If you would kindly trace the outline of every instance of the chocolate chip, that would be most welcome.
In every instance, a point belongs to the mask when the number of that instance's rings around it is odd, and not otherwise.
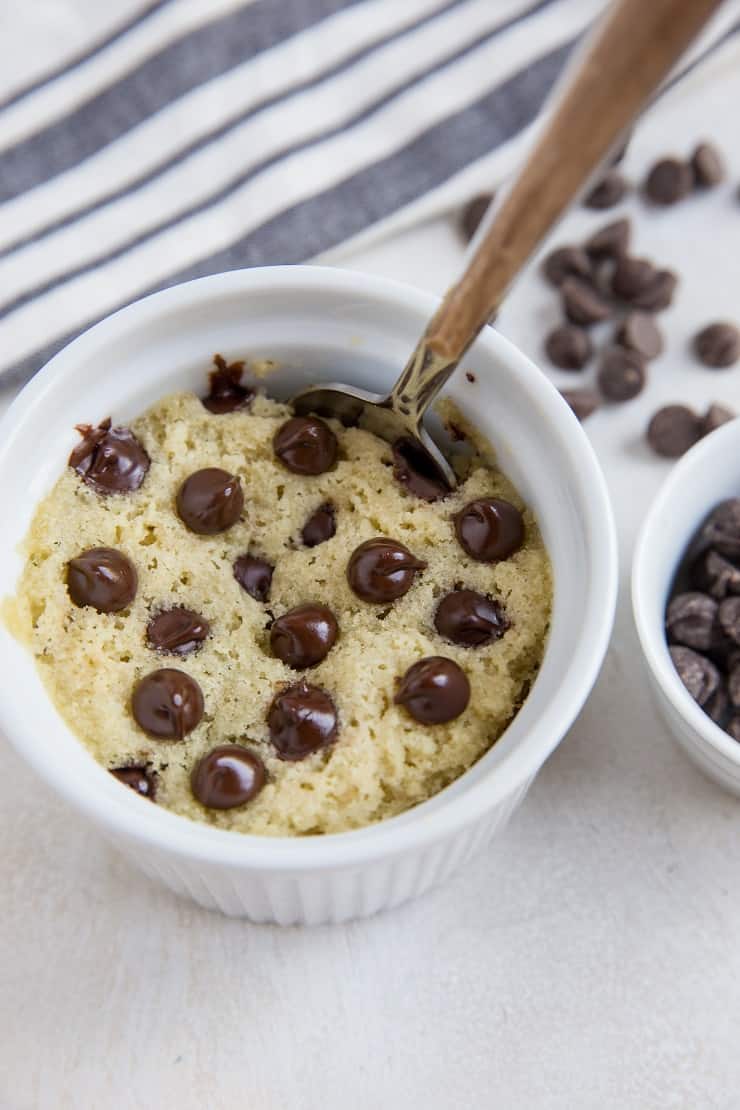
[[[304,545],[311,548],[316,546],[332,538],[336,532],[336,520],[335,509],[332,503],[326,502],[317,509],[309,518],[302,530],[301,535]]]
[[[723,599],[730,595],[740,595],[740,569],[715,550],[710,548],[699,556],[691,566],[691,580],[696,589],[706,592],[718,601]]]
[[[736,418],[737,414],[726,406],[714,403],[707,408],[706,412],[702,418],[702,435],[709,434],[725,424]]]
[[[453,642],[464,646],[475,647],[482,646],[500,639],[510,626],[500,602],[471,589],[456,589],[445,596],[437,608],[434,619],[435,628],[440,635]]]
[[[740,666],[735,665],[729,672],[727,686],[729,699],[735,709],[740,708]]]
[[[546,256],[543,263],[542,270],[544,276],[552,285],[559,286],[569,277],[578,277],[590,280],[592,273],[591,263],[585,251],[577,247],[567,246],[556,249]]]
[[[560,391],[563,398],[575,414],[579,421],[583,421],[589,417],[600,405],[600,399],[595,390],[587,388],[572,390],[564,390]]]
[[[266,602],[269,596],[274,567],[264,559],[246,554],[237,557],[233,565],[233,571],[234,577],[241,587],[253,598],[259,602]]]
[[[721,637],[718,632],[718,602],[706,594],[696,591],[689,591],[678,594],[670,600],[666,612],[665,625],[669,640],[701,652],[713,651]]]
[[[266,774],[264,764],[257,754],[242,746],[235,744],[228,744],[213,748],[194,765],[191,774],[191,787],[193,795],[203,805],[212,809],[224,810],[242,806],[256,797],[265,784]]]
[[[303,680],[280,691],[275,697],[268,710],[267,721],[271,740],[280,759],[295,761],[300,760],[317,751],[328,746],[336,739],[338,728],[337,714],[333,701],[325,690],[308,684]]]
[[[473,198],[464,208],[461,216],[460,225],[463,235],[467,241],[472,240],[493,199],[493,193],[484,193]]]
[[[637,352],[614,344],[603,352],[598,377],[598,385],[603,395],[610,400],[616,402],[624,402],[637,396],[646,384],[646,373],[644,359]]]
[[[632,303],[637,307],[653,312],[661,311],[669,306],[672,302],[678,280],[674,273],[666,269],[662,269],[657,271],[653,280],[650,285],[634,298]]]
[[[394,700],[396,704],[402,705],[413,718],[423,724],[446,723],[458,717],[467,707],[470,696],[470,686],[466,674],[453,660],[439,656],[433,656],[421,660],[411,666],[402,678]]]
[[[740,645],[740,596],[732,596],[722,600],[719,604],[718,613],[719,623],[723,633],[733,644]]]
[[[164,668],[150,673],[142,678],[134,688],[131,704],[133,716],[137,723],[148,735],[161,740],[181,740],[198,725],[203,715],[204,707],[202,692],[197,682],[184,672],[173,668]]]
[[[290,418],[276,432],[273,439],[273,448],[276,455],[284,466],[294,473],[306,476],[314,476],[328,471],[334,463],[337,452],[337,440],[332,430],[323,420],[313,416],[303,416]]]
[[[666,458],[676,458],[681,456],[699,440],[702,434],[701,421],[695,412],[686,406],[674,404],[663,407],[656,412],[650,421],[647,430],[647,439],[649,444],[656,453]]]
[[[405,595],[413,584],[416,574],[426,568],[427,563],[418,559],[402,544],[391,539],[379,537],[364,542],[355,549],[348,562],[347,569],[348,584],[355,594],[363,600],[372,603],[387,604]]]
[[[154,774],[144,766],[128,766],[111,769],[110,773],[119,781],[133,790],[140,795],[154,802],[156,794],[156,780]]]
[[[740,332],[735,325],[725,322],[717,322],[705,327],[695,336],[693,344],[695,353],[701,362],[712,368],[725,368],[734,364],[740,356]]]
[[[90,487],[100,494],[128,493],[138,490],[142,484],[150,466],[149,456],[139,441],[128,428],[120,427],[111,428],[111,422],[108,418],[95,428],[89,425],[78,426],[82,439],[69,456],[68,465],[74,469]]]
[[[740,742],[740,715],[733,715],[725,725],[725,731],[736,741]]]
[[[182,484],[178,492],[176,501],[178,514],[187,527],[194,533],[207,535],[224,532],[236,523],[243,509],[244,501],[240,478],[218,468],[205,468],[191,474]]]
[[[708,516],[701,528],[697,538],[699,548],[712,547],[720,553],[730,559],[740,559],[740,498],[730,498],[717,505]]]
[[[615,206],[623,197],[627,190],[627,182],[621,173],[615,169],[610,169],[601,179],[586,195],[583,202],[585,206],[594,209],[604,209]]]
[[[622,218],[605,225],[594,233],[584,244],[584,248],[589,257],[596,259],[617,259],[626,253],[631,235],[631,224],[628,218]]]
[[[308,603],[294,608],[277,618],[271,626],[270,635],[270,644],[273,655],[294,669],[304,669],[315,666],[324,659],[334,644],[338,634],[338,624],[332,611],[324,605]]]
[[[615,295],[630,302],[647,290],[655,280],[656,269],[649,260],[626,255],[622,255],[617,261],[612,278],[612,290]]]
[[[213,360],[216,369],[209,374],[209,394],[201,400],[203,404],[213,414],[225,414],[246,407],[254,398],[254,390],[240,385],[245,365],[243,359],[229,364],[221,355],[215,354]]]
[[[396,480],[413,494],[423,500],[431,502],[444,498],[450,493],[450,488],[444,476],[433,459],[420,444],[410,438],[402,437],[394,442],[392,449],[394,464],[393,472]]]
[[[114,549],[101,547],[87,550],[68,561],[66,583],[71,600],[79,607],[91,607],[102,613],[118,612],[129,606],[136,596],[138,579],[135,567],[125,555]]]
[[[655,163],[644,182],[644,191],[646,195],[653,203],[663,206],[672,205],[690,193],[694,184],[694,175],[690,165],[676,158],[664,158]]]
[[[520,549],[524,540],[524,524],[522,514],[514,505],[502,499],[492,498],[479,498],[468,503],[454,518],[456,535],[461,546],[471,558],[481,562],[491,562],[506,559]]]
[[[697,187],[706,188],[715,186],[723,181],[726,175],[724,160],[719,150],[713,143],[703,142],[696,147],[691,157],[690,163],[693,173],[694,183]]]
[[[679,677],[690,694],[700,706],[704,706],[716,691],[720,682],[720,673],[715,664],[705,657],[689,648],[682,646],[672,646],[668,650]]]
[[[724,681],[720,676],[720,681],[715,691],[703,706],[705,713],[717,724],[723,728],[729,712],[729,698],[726,686]]]
[[[591,356],[593,349],[592,344],[587,332],[582,328],[572,325],[564,324],[551,331],[546,340],[545,347],[548,356],[553,364],[563,369],[576,370],[582,369]]]
[[[152,617],[148,624],[146,633],[149,646],[154,650],[163,654],[173,654],[184,656],[192,653],[198,649],[209,635],[210,625],[206,619],[196,612],[187,608],[178,606],[161,612]]]
[[[616,342],[627,348],[635,351],[648,361],[656,357],[663,351],[663,338],[660,330],[651,315],[638,311],[631,311],[626,315],[615,336]]]
[[[611,308],[593,287],[576,278],[570,277],[565,279],[561,287],[561,295],[564,312],[571,323],[588,326],[606,319],[611,315]]]

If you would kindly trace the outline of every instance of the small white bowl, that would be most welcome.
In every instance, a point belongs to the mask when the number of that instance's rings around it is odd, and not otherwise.
[[[691,540],[706,516],[722,500],[740,495],[740,420],[735,420],[717,430],[693,447],[674,467],[650,509],[640,531],[633,559],[632,592],[634,618],[659,708],[675,739],[705,774],[740,796],[740,745],[711,720],[690,695],[679,678],[669,655],[664,628],[665,607],[677,569]]]
[[[401,816],[361,830],[326,837],[264,838],[237,834],[191,822],[135,796],[97,764],[63,722],[47,696],[30,653],[0,628],[0,726],[41,776],[145,872],[205,906],[261,922],[312,923],[343,921],[396,905],[449,876],[503,825],[537,772],[572,723],[594,683],[604,657],[613,620],[617,578],[615,533],[605,484],[594,455],[573,414],[538,369],[493,329],[487,327],[465,361],[475,380],[459,372],[447,392],[496,446],[501,464],[537,514],[554,567],[555,593],[552,627],[541,671],[521,711],[494,747],[458,781],[432,799]],[[437,304],[433,297],[391,282],[326,268],[293,267],[231,272],[173,288],[132,305],[97,325],[54,358],[15,401],[0,427],[0,492],[4,521],[0,544],[0,581],[11,591],[23,564],[18,549],[36,505],[61,472],[75,439],[74,425],[107,417],[124,422],[173,389],[203,389],[205,372],[214,350],[230,357],[274,358],[282,366],[269,385],[284,392],[316,380],[341,380],[380,390],[390,385]]]

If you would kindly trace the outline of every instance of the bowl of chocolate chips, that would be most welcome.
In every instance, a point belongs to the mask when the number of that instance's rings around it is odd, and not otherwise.
[[[740,796],[740,423],[732,420],[690,449],[671,472],[645,519],[635,550],[632,581],[633,606],[637,629],[660,710],[677,742],[708,776]]]
[[[441,396],[431,427],[457,473],[454,490],[395,445],[350,422],[293,410],[289,398],[312,383],[338,381],[377,391],[391,386],[434,307],[434,298],[386,281],[325,268],[291,267],[220,274],[146,298],[96,326],[55,357],[21,394],[4,418],[0,447],[0,486],[6,522],[0,542],[3,581],[0,728],[37,772],[142,871],[209,908],[267,923],[314,923],[345,920],[394,906],[445,879],[501,829],[543,763],[573,722],[599,672],[611,629],[617,580],[614,530],[604,482],[592,451],[572,411],[536,367],[491,328],[486,328]]]

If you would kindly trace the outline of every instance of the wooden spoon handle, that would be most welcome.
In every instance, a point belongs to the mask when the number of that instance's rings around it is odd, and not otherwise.
[[[567,77],[544,130],[511,188],[493,214],[492,220],[461,279],[451,288],[425,332],[424,344],[434,357],[428,361],[452,369],[498,307],[512,280],[621,136],[722,0],[615,0]]]

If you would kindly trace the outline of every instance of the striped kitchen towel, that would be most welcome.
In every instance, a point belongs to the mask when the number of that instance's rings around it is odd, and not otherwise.
[[[29,376],[72,337],[103,316],[148,292],[201,275],[244,266],[299,262],[314,258],[355,237],[379,231],[401,212],[408,221],[430,210],[423,202],[480,161],[491,188],[510,163],[575,42],[603,9],[606,0],[152,0],[50,0],[6,5],[0,14],[0,374],[13,381]],[[738,1],[729,0],[693,53],[696,58],[738,27]]]

